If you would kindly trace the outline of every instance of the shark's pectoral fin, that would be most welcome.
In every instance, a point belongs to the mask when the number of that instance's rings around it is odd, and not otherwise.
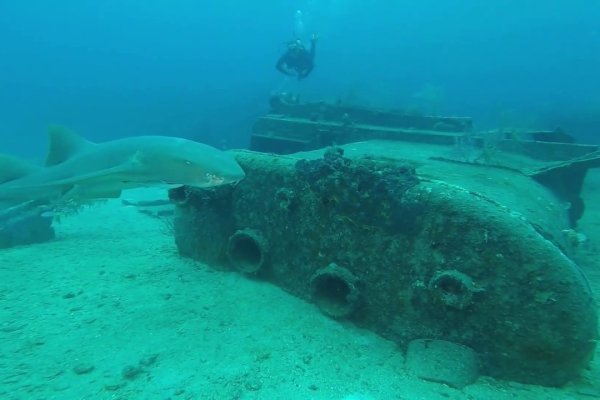
[[[120,197],[122,192],[121,190],[113,189],[102,189],[104,190],[100,190],[94,191],[94,198],[99,199],[107,199],[118,198]]]
[[[120,197],[122,190],[128,188],[128,185],[124,184],[136,174],[134,168],[135,161],[129,160],[116,166],[57,181],[50,182],[45,186],[53,188],[59,193],[61,198],[70,199],[77,201],[88,201],[96,199],[101,199],[116,198]]]
[[[97,186],[87,187],[76,184],[65,188],[59,201],[70,201],[78,203],[83,203],[91,201],[89,200],[102,199],[119,198],[121,195],[121,190],[109,187]]]
[[[45,164],[47,166],[51,166],[59,164],[67,160],[77,154],[91,147],[95,146],[95,144],[82,138],[63,127],[59,126],[50,126],[48,131],[49,139],[49,150]]]

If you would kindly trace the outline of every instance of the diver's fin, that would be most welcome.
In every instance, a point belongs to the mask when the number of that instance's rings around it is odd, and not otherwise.
[[[94,143],[90,142],[61,126],[50,126],[48,131],[49,139],[49,149],[45,164],[47,166],[51,166],[59,164],[67,160],[78,153],[89,147],[94,146]]]
[[[12,156],[0,154],[0,184],[20,178],[27,175],[36,170],[40,168],[33,164],[27,162],[18,158]]]

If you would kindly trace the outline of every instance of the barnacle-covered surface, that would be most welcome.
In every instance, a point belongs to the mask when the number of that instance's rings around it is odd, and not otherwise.
[[[239,230],[251,229],[268,243],[268,263],[262,267],[260,277],[316,304],[323,300],[351,311],[341,315],[400,344],[403,349],[412,339],[441,339],[465,345],[478,352],[484,374],[544,385],[561,385],[573,378],[588,364],[597,340],[597,313],[584,275],[568,256],[569,248],[560,232],[568,228],[567,210],[547,189],[517,171],[432,160],[435,148],[411,148],[405,144],[378,142],[351,145],[298,155],[280,156],[240,151],[237,157],[247,176],[238,186],[172,193],[179,201],[175,226],[176,240],[181,253],[229,270],[228,241]],[[314,277],[331,265],[341,272],[318,287],[319,298],[315,300]]]

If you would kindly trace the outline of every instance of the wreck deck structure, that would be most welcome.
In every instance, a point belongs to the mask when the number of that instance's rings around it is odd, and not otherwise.
[[[536,140],[536,132],[524,137],[512,132],[476,133],[469,118],[422,117],[322,103],[292,104],[277,97],[269,114],[257,120],[252,135],[252,150],[234,153],[247,175],[238,185],[206,189],[180,188],[169,193],[176,206],[175,239],[180,253],[221,269],[240,271],[248,277],[270,281],[292,294],[314,303],[329,317],[348,320],[398,343],[403,350],[423,340],[451,342],[476,354],[482,374],[540,385],[561,386],[578,375],[590,362],[598,337],[597,309],[585,276],[572,259],[574,226],[584,209],[579,191],[588,168],[599,166],[598,147]],[[561,136],[559,132],[541,132],[548,137]]]

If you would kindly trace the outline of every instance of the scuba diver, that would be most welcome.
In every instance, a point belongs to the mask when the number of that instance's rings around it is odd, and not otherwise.
[[[310,74],[314,67],[315,47],[316,47],[317,35],[313,33],[311,40],[310,50],[307,50],[299,39],[293,40],[287,44],[287,50],[279,59],[276,65],[277,70],[289,76],[297,76],[298,80],[304,79]]]

